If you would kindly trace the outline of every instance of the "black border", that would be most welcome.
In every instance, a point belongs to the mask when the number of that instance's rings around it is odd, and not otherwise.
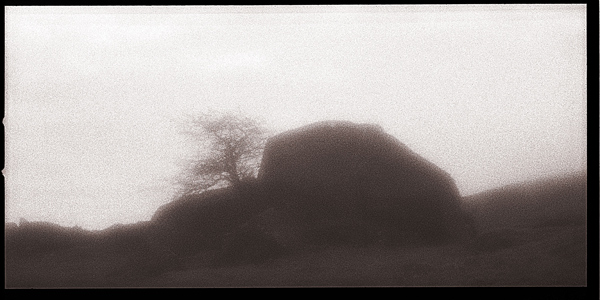
[[[547,2],[513,1],[492,2],[478,1],[442,2],[430,1],[402,1],[398,3],[389,3],[378,1],[368,5],[401,4],[421,5],[426,4],[445,4],[449,5],[458,4],[587,4],[588,90],[588,119],[588,214],[588,287],[468,287],[412,288],[381,288],[385,290],[415,295],[420,298],[431,296],[440,296],[444,299],[450,299],[454,296],[463,298],[472,296],[481,299],[489,298],[516,299],[599,299],[599,282],[598,273],[600,266],[598,259],[600,255],[598,244],[600,223],[598,219],[600,212],[598,205],[599,198],[597,182],[599,184],[598,173],[600,166],[598,160],[600,153],[598,146],[599,129],[598,118],[600,111],[597,106],[600,99],[600,94],[598,90],[600,66],[597,60],[600,53],[598,46],[599,29],[598,16],[599,12],[598,1],[573,1]],[[108,0],[82,1],[56,0],[52,1],[32,0],[8,0],[4,2],[5,6],[138,6],[148,6],[161,5],[170,6],[193,5],[225,6],[236,5],[355,5],[362,4],[345,1],[334,2],[326,1],[267,1],[164,1],[130,1]],[[133,289],[137,292],[152,291],[157,289]],[[22,290],[5,290],[5,294],[12,294]],[[190,291],[196,289],[183,289],[179,291]],[[251,288],[243,288],[238,290],[247,290]],[[158,289],[171,291],[175,289]],[[84,291],[90,289],[78,289]]]

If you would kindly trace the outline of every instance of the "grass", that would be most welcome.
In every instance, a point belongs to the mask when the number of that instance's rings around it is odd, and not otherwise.
[[[256,264],[216,265],[213,260],[220,253],[208,251],[191,256],[181,257],[173,263],[156,257],[134,254],[96,249],[74,248],[64,251],[26,257],[10,256],[6,258],[6,288],[110,287],[322,287],[375,286],[379,287],[500,286],[587,286],[587,232],[585,218],[585,201],[581,199],[581,190],[534,188],[541,191],[528,195],[533,190],[519,187],[475,196],[469,200],[469,209],[474,212],[479,230],[477,237],[465,243],[433,247],[408,247],[376,245],[361,247],[339,246],[312,246],[293,254]]]
[[[207,257],[198,257],[194,266],[194,256],[187,259],[187,265],[179,269],[141,276],[135,272],[127,272],[127,258],[96,254],[74,258],[73,253],[68,253],[16,262],[7,266],[10,276],[7,287],[237,287],[269,287],[376,286],[586,286],[586,263],[585,228],[581,226],[562,227],[532,228],[516,230],[504,230],[499,233],[504,236],[514,235],[520,242],[493,249],[482,249],[477,245],[482,241],[476,240],[469,243],[436,247],[418,247],[408,248],[373,246],[359,248],[349,247],[311,248],[294,255],[271,260],[264,263],[222,267],[203,264]]]

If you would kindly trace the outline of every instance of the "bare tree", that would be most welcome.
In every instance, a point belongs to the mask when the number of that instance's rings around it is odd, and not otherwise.
[[[268,136],[268,131],[259,121],[238,113],[228,112],[226,113],[217,113],[203,114],[189,118],[185,125],[183,133],[194,141],[198,146],[197,156],[187,161],[184,171],[178,181],[183,194],[199,193],[216,186],[225,185],[230,185],[237,189],[243,181],[256,177],[265,143]]]

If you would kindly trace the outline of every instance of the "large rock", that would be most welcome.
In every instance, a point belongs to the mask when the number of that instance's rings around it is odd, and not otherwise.
[[[297,223],[293,216],[283,211],[273,208],[269,208],[252,218],[234,231],[227,235],[224,241],[219,258],[220,262],[228,264],[243,263],[258,263],[266,260],[295,252],[302,248],[303,225]]]
[[[280,134],[268,140],[264,153],[259,178],[269,195],[281,206],[303,217],[314,239],[322,239],[326,242],[338,240],[370,242],[374,239],[397,241],[412,239],[435,242],[461,237],[468,231],[469,219],[461,206],[461,198],[453,179],[443,170],[419,156],[395,138],[382,130],[380,126],[334,121],[316,123]]]
[[[201,194],[187,195],[179,198],[159,208],[152,218],[153,230],[153,239],[157,241],[170,251],[179,254],[189,254],[204,250],[213,250],[221,248],[224,237],[231,232],[234,231],[253,217],[269,207],[261,196],[260,187],[255,183],[249,183],[237,189],[225,188],[207,191]]]

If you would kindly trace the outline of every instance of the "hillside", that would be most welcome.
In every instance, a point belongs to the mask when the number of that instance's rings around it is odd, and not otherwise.
[[[474,214],[479,233],[474,239],[460,243],[436,246],[370,245],[366,246],[354,245],[310,246],[298,252],[258,262],[231,264],[211,263],[211,258],[218,254],[220,250],[209,250],[187,255],[175,255],[157,250],[151,239],[155,224],[151,222],[118,226],[99,232],[82,232],[78,229],[59,230],[50,224],[11,225],[7,227],[6,288],[52,287],[171,287],[286,286],[587,286],[586,264],[587,254],[586,211],[586,175],[581,175],[537,181],[505,187],[466,197],[465,203]],[[39,248],[21,251],[18,241],[25,237],[40,241],[39,235],[45,236],[45,244],[38,241]]]
[[[511,227],[531,227],[585,225],[587,218],[587,173],[581,173],[552,178],[546,178],[534,181],[518,183],[464,197],[464,202],[468,209],[475,215],[480,230],[484,231],[493,229]]]

